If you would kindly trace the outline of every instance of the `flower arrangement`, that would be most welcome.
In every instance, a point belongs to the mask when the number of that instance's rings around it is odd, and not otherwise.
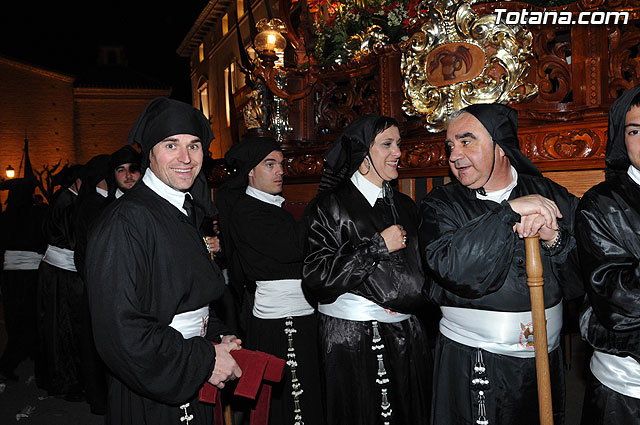
[[[418,0],[309,0],[310,11],[315,12],[314,28],[316,36],[315,55],[321,66],[340,65],[358,57],[366,47],[370,40],[379,42],[396,43],[408,39],[407,30],[412,19],[416,17]]]
[[[422,9],[430,3],[428,0],[308,0],[309,11],[315,14],[314,27],[316,37],[315,46],[315,56],[321,66],[341,65],[368,53],[374,43],[396,43],[407,40],[410,26],[423,16]],[[577,0],[516,0],[539,7],[552,7],[574,2]],[[496,0],[480,0],[477,2],[490,2]]]

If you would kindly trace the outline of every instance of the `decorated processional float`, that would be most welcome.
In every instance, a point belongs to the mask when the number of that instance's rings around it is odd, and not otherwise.
[[[250,47],[256,55],[242,59],[251,88],[246,101],[237,107],[239,133],[274,135],[282,144],[285,155],[287,185],[318,182],[323,169],[323,155],[327,147],[356,116],[377,112],[399,120],[404,150],[399,164],[400,180],[448,175],[443,139],[448,116],[455,110],[476,103],[505,103],[519,110],[519,137],[522,151],[544,172],[558,171],[575,173],[604,169],[608,107],[622,92],[640,83],[640,0],[582,0],[565,4],[550,0],[532,0],[528,3],[463,0],[313,0],[303,1],[279,0],[279,17],[259,21]],[[208,177],[214,188],[233,171],[226,168],[223,160],[217,160]],[[313,198],[313,189],[297,198],[302,201]]]

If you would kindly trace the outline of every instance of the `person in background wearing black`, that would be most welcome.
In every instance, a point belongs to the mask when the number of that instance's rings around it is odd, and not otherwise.
[[[640,84],[622,94],[613,104],[610,110],[606,154],[606,180],[592,188],[583,195],[576,214],[576,237],[588,298],[580,320],[582,336],[594,349],[583,407],[582,425],[640,424]]]
[[[82,318],[78,307],[82,303],[83,283],[77,272],[74,261],[75,238],[74,233],[74,220],[78,194],[83,182],[79,177],[82,167],[72,166],[64,171],[63,186],[53,195],[43,229],[48,245],[38,271],[38,305],[39,359],[36,363],[36,380],[39,387],[46,390],[50,396],[61,396],[70,401],[80,401],[84,399],[83,393],[78,342],[78,332],[82,325]]]
[[[273,388],[268,422],[273,425],[303,423],[310,425],[324,423],[319,372],[317,337],[317,320],[314,309],[305,298],[301,286],[302,267],[306,225],[304,220],[298,221],[282,206],[285,200],[281,195],[283,186],[283,152],[274,138],[249,138],[231,147],[225,156],[227,163],[237,171],[218,191],[218,203],[221,213],[221,225],[226,231],[223,249],[230,253],[231,275],[255,294],[246,332],[245,344],[247,348],[265,352],[287,360],[283,381]]]
[[[0,183],[0,190],[9,190],[6,209],[0,217],[0,249],[4,252],[4,256],[1,286],[7,336],[7,344],[0,360],[0,374],[11,380],[18,380],[15,370],[22,361],[29,357],[36,360],[38,349],[37,312],[37,298],[38,268],[46,247],[42,226],[47,212],[47,205],[36,206],[34,198],[35,181],[28,158],[24,178],[10,180]]]

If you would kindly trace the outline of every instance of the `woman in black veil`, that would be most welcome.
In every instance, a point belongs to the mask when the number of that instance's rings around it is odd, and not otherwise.
[[[425,280],[421,266],[417,232],[419,221],[416,205],[411,198],[391,189],[390,182],[398,177],[397,167],[401,155],[398,122],[392,118],[371,114],[355,119],[328,151],[325,157],[325,169],[316,198],[309,205],[310,222],[307,251],[303,272],[303,288],[318,304],[322,371],[326,402],[327,423],[360,425],[381,424],[427,424],[429,416],[432,362],[425,331],[415,314],[426,305]]]

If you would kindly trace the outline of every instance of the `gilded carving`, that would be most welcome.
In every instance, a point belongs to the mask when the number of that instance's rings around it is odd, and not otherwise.
[[[536,95],[537,89],[536,85],[524,81],[529,67],[528,59],[532,56],[532,33],[522,25],[496,24],[496,14],[478,16],[471,7],[472,0],[441,0],[430,3],[417,30],[402,47],[403,53],[401,64],[404,94],[403,111],[410,116],[423,116],[426,130],[437,132],[443,129],[451,112],[474,103],[494,103],[522,102]]]

